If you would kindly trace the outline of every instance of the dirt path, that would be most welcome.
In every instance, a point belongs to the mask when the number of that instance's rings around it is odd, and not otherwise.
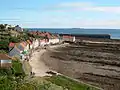
[[[50,70],[49,67],[46,66],[42,60],[41,57],[44,53],[46,50],[42,49],[40,49],[38,50],[33,53],[31,58],[29,62],[32,68],[32,72],[36,73],[35,74],[35,76],[40,76],[41,77],[46,76],[50,76],[50,75],[46,73],[46,72]]]
[[[37,50],[33,53],[31,58],[29,62],[32,68],[32,72],[36,73],[35,74],[35,76],[40,76],[41,77],[46,76],[50,76],[52,75],[45,73],[51,71],[56,72],[54,71],[47,66],[43,61],[43,56],[46,51],[46,49],[39,49]],[[55,45],[47,47],[47,49],[51,49],[50,48],[52,49],[60,47],[63,47],[69,44],[62,44],[60,45]],[[48,59],[49,61],[49,58]]]

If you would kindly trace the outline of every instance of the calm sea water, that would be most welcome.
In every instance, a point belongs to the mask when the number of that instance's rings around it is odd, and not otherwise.
[[[55,28],[57,29],[53,28],[55,29],[47,28],[27,28],[28,30],[32,30],[35,31],[33,30],[43,31],[47,31],[53,33],[67,34],[110,34],[112,39],[120,39],[120,29],[79,29],[75,28],[71,29],[67,28],[68,29],[59,29]]]

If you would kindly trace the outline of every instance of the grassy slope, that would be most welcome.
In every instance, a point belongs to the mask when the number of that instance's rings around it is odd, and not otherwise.
[[[21,65],[20,61],[13,61],[13,63],[12,67],[14,71],[14,73],[19,73],[23,74],[24,73],[22,69],[22,63]]]
[[[27,79],[23,77],[26,77],[25,74],[22,69],[22,64],[18,61],[13,61],[12,69],[0,69],[0,90],[63,90],[63,88],[54,84],[51,83],[43,79],[39,79],[40,81],[38,84],[37,80],[32,80],[35,78],[28,77]]]
[[[68,89],[69,90],[98,90],[98,89],[91,87],[88,86],[84,84],[80,83],[77,82],[67,78],[63,76],[51,76],[53,77],[46,79],[49,81],[59,86],[61,86]]]
[[[47,78],[43,79],[45,78],[41,78],[37,77],[39,78],[36,77],[30,80],[29,81],[28,85],[30,85],[32,88],[34,84],[32,85],[29,84],[32,83],[31,81],[35,81],[33,82],[37,84],[36,85],[37,90],[62,90],[66,89],[71,90],[98,90],[92,87],[90,87],[88,86],[77,82],[62,76],[53,76],[51,77],[50,77],[46,79]],[[15,70],[16,71],[23,73],[22,67],[21,63],[17,61],[16,63],[14,60],[13,67]],[[28,66],[28,62],[27,65],[25,64],[27,68]]]
[[[25,79],[24,77],[25,75],[22,69],[22,64],[18,61],[14,61],[13,64],[13,68],[8,70],[6,69],[1,69],[0,72],[0,90],[98,90],[96,89],[83,84],[77,82],[62,76],[54,76],[46,78],[34,77],[35,78],[28,77],[28,79]]]

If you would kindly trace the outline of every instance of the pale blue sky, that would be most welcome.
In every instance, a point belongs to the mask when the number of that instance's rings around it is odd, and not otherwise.
[[[86,28],[120,28],[120,0],[0,0],[1,3],[0,8],[0,23],[6,23],[14,25],[17,24],[21,25],[23,27],[31,27],[50,28],[77,28],[81,27]]]

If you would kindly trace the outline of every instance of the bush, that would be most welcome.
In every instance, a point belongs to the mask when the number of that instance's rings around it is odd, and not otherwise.
[[[13,60],[12,68],[13,72],[15,75],[16,76],[24,76],[25,74],[22,68],[22,65],[20,61],[18,60],[14,61]]]
[[[0,53],[5,54],[6,54],[8,53],[4,50],[0,50]]]
[[[12,75],[12,70],[10,69],[0,69],[0,76],[5,76],[8,75],[6,76],[10,75],[8,76]]]
[[[20,42],[19,38],[15,37],[10,37],[9,40],[9,42],[13,42],[16,43]]]
[[[1,40],[0,43],[0,50],[4,49],[2,50],[6,49],[4,50],[8,49],[9,40]]]

